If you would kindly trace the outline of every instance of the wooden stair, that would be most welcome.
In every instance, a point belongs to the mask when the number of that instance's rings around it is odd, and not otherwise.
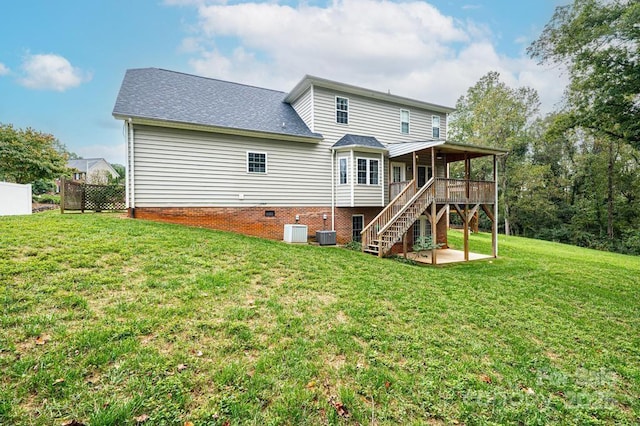
[[[381,213],[368,224],[361,233],[363,251],[372,254],[382,257],[389,253],[393,245],[401,241],[403,236],[426,209],[435,199],[435,181],[432,177],[423,187],[417,189],[413,180],[383,209]]]

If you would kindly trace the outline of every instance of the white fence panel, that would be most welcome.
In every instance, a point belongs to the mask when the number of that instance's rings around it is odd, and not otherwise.
[[[0,216],[15,215],[24,215],[32,213],[32,188],[30,183],[26,185],[4,182],[0,182]]]

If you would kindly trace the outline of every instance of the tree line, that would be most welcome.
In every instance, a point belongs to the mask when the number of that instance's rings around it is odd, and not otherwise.
[[[456,111],[451,117],[449,137],[458,142],[489,145],[509,149],[509,154],[499,158],[500,227],[507,234],[550,240],[623,253],[640,254],[640,24],[640,2],[629,0],[575,0],[572,4],[558,7],[539,37],[528,49],[528,54],[539,62],[564,68],[570,80],[561,108],[543,117],[539,113],[540,102],[537,93],[531,88],[512,88],[503,83],[496,71],[484,76],[456,102]],[[489,164],[477,161],[471,175],[479,179],[492,178]]]
[[[29,128],[24,129],[16,128],[10,124],[0,124],[0,181],[4,181],[23,184],[32,184],[33,193],[37,195],[53,191],[55,187],[54,180],[62,176],[71,176],[74,171],[67,167],[67,160],[81,158],[73,152],[68,151],[65,145],[52,135]],[[117,164],[113,164],[114,169],[120,174],[119,178],[113,178],[109,175],[106,183],[120,184],[126,174],[124,166]]]

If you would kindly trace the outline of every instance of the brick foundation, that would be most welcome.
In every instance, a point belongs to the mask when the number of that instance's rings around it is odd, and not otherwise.
[[[135,212],[129,211],[129,215],[136,218],[201,227],[238,233],[276,240],[282,240],[284,235],[284,225],[296,223],[295,218],[299,216],[298,224],[308,225],[309,237],[314,238],[316,230],[331,229],[331,207],[272,207],[264,206],[262,207],[141,207],[135,208]],[[344,244],[352,240],[352,215],[363,214],[365,227],[381,210],[380,206],[368,208],[335,208],[335,225],[337,244]],[[446,242],[446,221],[443,217],[437,226],[438,242]],[[402,243],[395,245],[392,252],[397,253],[402,252]],[[409,230],[409,250],[413,244],[413,233]],[[265,215],[265,211],[272,211],[276,214],[272,218]],[[326,213],[327,219],[322,219]]]

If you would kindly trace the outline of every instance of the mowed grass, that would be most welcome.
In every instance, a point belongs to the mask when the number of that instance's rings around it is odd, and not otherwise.
[[[215,231],[120,218],[112,214],[47,214],[0,218],[0,424],[60,425],[71,420],[91,425],[136,424],[170,425],[307,424],[627,424],[640,422],[640,259],[533,240],[500,237],[500,259],[438,268],[415,266],[337,248],[290,245]],[[490,235],[472,235],[471,250],[489,253]],[[461,233],[451,231],[451,244],[461,246]]]

